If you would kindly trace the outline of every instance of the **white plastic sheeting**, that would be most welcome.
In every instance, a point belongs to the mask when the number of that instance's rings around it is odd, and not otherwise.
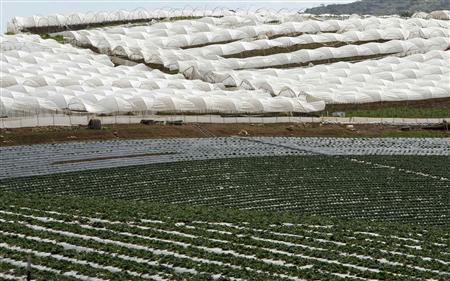
[[[434,11],[430,13],[420,12],[414,13],[412,17],[413,18],[427,19],[446,20],[450,20],[450,10],[441,10],[439,11]]]
[[[378,60],[370,60],[352,64],[344,62],[307,68],[254,70],[213,72],[209,73],[205,80],[223,83],[228,86],[232,86],[247,89],[264,89],[273,95],[296,96],[308,95],[323,100],[327,103],[363,103],[368,102],[417,100],[437,98],[450,98],[450,51],[432,51],[424,54],[417,54],[401,58],[395,57],[389,57]]]
[[[438,20],[419,14],[415,18],[350,16],[344,17],[301,15],[289,12],[235,12],[222,10],[212,12],[202,19],[155,23],[143,26],[119,26],[76,31],[66,31],[61,34],[76,44],[95,48],[104,54],[119,56],[149,64],[158,64],[183,74],[169,75],[142,65],[114,67],[109,58],[86,49],[60,44],[52,40],[43,40],[36,35],[1,36],[1,86],[0,105],[1,115],[21,115],[46,112],[73,111],[95,113],[166,112],[228,113],[300,112],[320,111],[326,103],[359,103],[385,101],[400,101],[450,97],[449,60],[450,31],[450,21]],[[244,58],[222,58],[248,51],[260,51],[272,48],[317,43],[326,45],[282,53]],[[63,17],[58,15],[59,24],[82,24],[89,20],[87,13],[77,16]],[[140,19],[137,14],[118,11],[100,22]],[[15,19],[15,28],[36,27],[41,18]],[[192,11],[178,16],[203,16],[197,11]],[[159,16],[155,12],[139,15],[146,19]],[[340,47],[333,47],[335,43],[348,44]]]
[[[154,10],[136,9],[131,11],[123,10],[108,12],[99,12],[75,13],[66,15],[60,14],[56,14],[45,16],[13,17],[11,21],[8,23],[7,30],[9,32],[17,33],[27,28],[63,26],[71,26],[75,25],[122,22],[126,22],[140,20],[167,19],[185,17],[221,17],[235,15],[235,13],[225,9],[207,10],[180,10],[176,9],[166,10],[160,9]]]
[[[196,20],[183,20],[172,22],[157,23],[149,26],[119,27],[61,32],[64,36],[72,38],[81,44],[91,44],[96,48],[100,42],[107,45],[134,47],[124,42],[128,40],[143,40],[150,46],[157,48],[166,48],[175,49],[199,45],[254,38],[264,36],[271,37],[302,33],[310,34],[325,33],[342,33],[348,31],[365,31],[375,29],[383,30],[390,28],[402,29],[406,31],[422,28],[441,28],[446,29],[450,28],[450,22],[435,20],[428,20],[417,18],[408,19],[390,18],[385,19],[372,17],[366,19],[332,20],[319,21],[315,20],[308,20],[300,22],[287,22],[280,24],[267,24],[259,22],[250,22],[242,20],[241,26],[234,27],[222,24],[227,19],[247,19],[236,16],[220,18],[204,18]],[[137,41],[135,47],[141,47],[145,43]],[[128,39],[121,42],[116,41],[120,39]]]
[[[301,22],[309,19],[320,20],[326,20],[331,19],[340,20],[368,18],[373,17],[369,15],[360,16],[356,15],[335,15],[329,14],[319,15],[315,15],[300,13],[295,10],[290,11],[284,10],[273,11],[265,9],[258,9],[255,11],[245,10],[240,10],[234,11],[223,8],[217,8],[212,10],[194,9],[164,9],[148,10],[141,8],[129,11],[125,10],[64,14],[56,14],[45,16],[36,15],[27,17],[13,17],[11,21],[7,23],[7,31],[17,33],[30,28],[49,27],[64,27],[80,25],[90,25],[106,23],[142,21],[148,21],[164,19],[168,20],[182,18],[197,17],[201,17],[203,21],[212,24],[232,27],[235,26],[263,23],[272,23]],[[431,14],[437,19],[447,19],[449,18],[441,15],[448,15],[448,11],[438,11]],[[399,16],[389,16],[390,19],[399,18]]]
[[[413,18],[428,19],[432,18],[431,15],[425,12],[417,12],[413,14],[412,17]]]
[[[126,35],[102,33],[99,31],[90,31],[64,32],[65,36],[74,39],[82,45],[91,45],[100,49],[101,52],[119,56],[125,57],[131,60],[143,60],[147,63],[158,64],[168,67],[179,61],[194,60],[201,58],[216,60],[221,58],[218,56],[237,55],[245,51],[264,50],[276,47],[281,48],[287,48],[297,45],[303,45],[315,43],[328,44],[332,47],[336,43],[352,44],[356,43],[360,44],[366,42],[382,40],[405,40],[415,38],[449,37],[449,30],[444,28],[439,27],[423,28],[413,27],[410,29],[392,28],[380,29],[373,29],[365,31],[348,31],[341,34],[337,33],[307,34],[295,37],[281,37],[270,40],[268,39],[263,39],[245,42],[241,40],[223,44],[219,44],[207,45],[202,47],[185,49],[173,48],[162,48],[154,43],[154,39],[144,30],[137,33],[130,33]]]
[[[435,49],[446,49],[448,45],[450,22],[438,20],[417,18],[405,19],[393,17],[385,18],[370,17],[366,18],[351,17],[347,20],[316,20],[308,19],[300,21],[283,22],[279,24],[269,24],[256,16],[249,14],[245,16],[227,16],[220,18],[207,17],[195,20],[183,20],[172,22],[162,22],[147,26],[127,27],[123,26],[75,31],[67,31],[60,33],[74,43],[82,46],[95,47],[101,53],[120,56],[136,61],[144,61],[149,64],[156,64],[171,70],[184,72],[190,78],[200,78],[205,72],[223,69],[238,69],[271,67],[294,63],[306,63],[310,61],[356,56],[392,54],[405,55],[415,52],[425,52]],[[330,49],[306,50],[277,55],[242,59],[229,59],[225,60],[220,56],[237,55],[245,51],[269,49],[275,47],[287,48],[294,45],[313,43],[331,44]],[[410,40],[410,44],[399,42],[390,42],[360,46],[347,46],[337,49],[331,45],[337,42],[358,45],[362,43],[381,40]],[[428,40],[414,40],[420,38]]]
[[[450,20],[450,10],[442,10],[440,11],[435,11],[430,13],[431,18],[439,20]]]
[[[152,70],[143,65],[114,67],[107,56],[95,54],[91,51],[57,43],[53,40],[42,40],[39,36],[29,35],[1,36],[1,85],[0,105],[1,115],[13,116],[35,114],[68,110],[93,113],[114,113],[121,114],[131,112],[180,112],[213,113],[251,113],[274,112],[308,112],[322,110],[325,102],[307,97],[275,97],[263,90],[245,90],[227,91],[220,85],[197,81],[186,80],[182,75],[169,75],[156,70]]]
[[[304,45],[316,43],[320,43],[325,45],[329,44],[331,46],[336,43],[344,43],[348,44],[382,40],[405,40],[415,38],[421,38],[444,37],[449,35],[449,30],[444,28],[436,27],[431,28],[425,28],[403,29],[399,28],[373,29],[365,31],[350,31],[342,33],[333,33],[307,34],[295,37],[282,37],[271,40],[264,39],[245,42],[239,41],[226,44],[210,45],[200,48],[196,48],[184,50],[184,52],[194,55],[202,55],[200,56],[214,55],[223,56],[241,53],[245,51],[262,50],[276,47],[287,48],[297,45]]]
[[[171,70],[177,70],[182,73],[187,77],[193,79],[201,79],[211,71],[225,70],[248,69],[278,67],[289,67],[293,65],[313,63],[317,61],[328,61],[349,59],[352,60],[360,60],[370,56],[383,56],[390,55],[403,56],[416,53],[425,53],[434,50],[446,50],[450,44],[450,37],[434,37],[429,39],[416,38],[408,40],[395,40],[382,43],[371,43],[360,45],[349,45],[337,48],[325,47],[309,50],[301,50],[289,53],[281,53],[267,56],[251,57],[242,59],[234,58],[215,60],[200,59],[188,61],[180,61],[170,66]]]

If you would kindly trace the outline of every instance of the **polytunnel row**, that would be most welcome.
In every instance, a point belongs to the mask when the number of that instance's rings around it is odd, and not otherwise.
[[[331,64],[314,66],[306,68],[280,69],[244,70],[218,71],[211,72],[204,78],[211,83],[222,83],[226,86],[231,87],[237,87],[242,84],[245,79],[253,80],[256,77],[262,77],[270,79],[272,77],[279,79],[287,78],[300,80],[319,79],[323,79],[327,76],[349,77],[353,75],[368,74],[370,75],[382,72],[392,73],[395,71],[408,70],[404,68],[420,69],[423,66],[419,64],[427,64],[424,66],[431,66],[442,67],[447,65],[446,58],[450,55],[446,51],[432,51],[422,54],[418,54],[402,57],[388,57],[377,60],[370,60],[354,63],[342,62]]]
[[[416,38],[408,40],[395,40],[382,43],[369,43],[361,45],[349,45],[337,48],[324,47],[311,50],[301,50],[290,53],[283,53],[260,57],[251,57],[242,59],[234,58],[218,60],[210,60],[199,58],[197,60],[185,61],[180,61],[170,66],[170,70],[176,70],[182,73],[189,79],[200,79],[207,73],[211,71],[224,70],[256,69],[265,68],[280,68],[299,67],[330,63],[342,61],[357,61],[388,56],[403,56],[418,53],[425,53],[434,50],[446,50],[450,44],[450,37],[437,37],[428,39]]]
[[[217,60],[221,57],[234,57],[236,58],[269,55],[272,53],[288,53],[302,49],[315,49],[328,46],[333,47],[337,47],[349,44],[362,44],[372,42],[376,42],[394,40],[405,40],[415,38],[422,38],[426,39],[434,37],[444,37],[448,35],[448,29],[438,27],[426,28],[416,28],[407,29],[394,28],[380,29],[373,29],[365,31],[349,31],[341,34],[337,33],[307,34],[294,37],[281,37],[273,39],[261,39],[247,42],[243,41],[234,41],[229,43],[208,45],[201,47],[185,49],[161,48],[157,46],[153,46],[150,40],[144,38],[149,35],[145,33],[138,33],[146,35],[139,38],[136,36],[129,38],[124,35],[118,34],[111,35],[96,33],[92,31],[81,31],[74,34],[70,32],[69,38],[79,38],[74,40],[83,46],[93,46],[100,52],[115,56],[123,57],[133,61],[140,61],[150,64],[160,65],[167,68],[179,61],[184,61],[195,60],[199,58],[204,58],[210,60]]]
[[[106,12],[107,11],[66,14],[56,14],[45,16],[36,15],[27,17],[13,17],[11,21],[7,23],[7,31],[11,33],[17,33],[29,31],[39,33],[44,33],[50,31],[60,31],[64,30],[97,26],[112,24],[146,23],[153,23],[160,20],[174,20],[186,18],[221,17],[225,17],[230,16],[248,19],[253,21],[264,20],[264,15],[256,13],[236,13],[232,11],[224,9],[204,10],[170,9],[164,9],[148,10],[141,8],[130,11],[126,10],[121,10]]]
[[[48,81],[57,79],[54,83],[58,86],[85,85],[90,86],[113,86],[124,88],[138,81],[145,84],[145,88],[149,88],[154,87],[155,89],[167,87],[167,85],[182,89],[197,89],[207,91],[220,88],[219,86],[199,81],[186,81],[182,75],[170,75],[157,71],[148,71],[148,68],[143,65],[138,65],[134,67],[120,66],[113,68],[113,64],[107,56],[96,54],[89,50],[74,48],[69,45],[62,45],[52,40],[43,40],[38,36],[34,35],[30,36],[18,35],[2,41],[2,63],[8,63],[9,67],[4,69],[4,72],[11,73],[17,78],[11,79],[6,73],[3,80],[3,85],[10,86],[18,83],[13,81],[17,79],[27,86],[45,86]],[[98,73],[109,78],[102,81],[97,78],[79,77],[78,74],[83,75],[85,71]],[[31,68],[25,69],[23,73],[16,70],[22,68],[21,63],[35,64]],[[71,79],[71,75],[76,75],[75,79]],[[50,74],[56,77],[46,77]],[[68,72],[75,72],[68,76]],[[30,38],[29,44],[25,41]],[[126,73],[128,78],[123,78]],[[53,62],[47,65],[46,62]],[[35,77],[33,74],[40,75]]]
[[[229,81],[229,77],[219,80],[210,77],[216,72],[233,70],[295,67],[295,71],[307,66],[318,64],[328,64],[343,61],[355,61],[381,58],[388,56],[404,56],[416,53],[424,53],[434,50],[446,50],[450,43],[448,31],[449,22],[435,20],[388,18],[378,18],[373,17],[365,19],[337,20],[290,22],[271,26],[260,22],[254,25],[238,26],[231,30],[220,24],[223,18],[207,18],[196,20],[188,20],[137,27],[119,27],[71,32],[66,32],[65,36],[71,38],[79,43],[96,47],[99,52],[145,63],[152,67],[157,67],[173,73],[180,72],[188,79],[201,79],[208,82],[216,82],[249,90],[262,89],[273,96],[300,97],[311,102],[321,99],[328,103],[356,103],[386,101],[396,101],[448,97],[448,90],[445,85],[447,72],[444,65],[434,73],[429,74],[430,67],[406,77],[399,75],[387,82],[381,81],[384,77],[375,77],[373,81],[369,72],[366,76],[354,79],[334,78],[325,83],[314,81],[313,86],[300,82],[304,78],[290,79],[241,79],[238,84]],[[287,54],[277,48],[274,54],[266,55],[265,50],[276,47],[280,48],[292,46],[299,45],[299,49],[287,48]],[[268,34],[275,35],[283,34],[300,35],[268,39]],[[246,52],[253,54],[246,58],[236,58]],[[322,47],[316,43],[330,43],[331,47]],[[255,40],[263,34],[266,39]],[[308,49],[307,44],[315,45]],[[149,36],[156,37],[148,41]],[[261,49],[263,54],[255,52]],[[220,58],[230,56],[226,59]]]
[[[330,20],[321,22],[321,21],[310,20],[302,22],[289,22],[277,25],[271,24],[246,25],[233,28],[211,24],[202,19],[197,20],[181,21],[173,23],[158,23],[150,26],[118,27],[77,31],[66,31],[61,33],[75,44],[93,47],[102,52],[111,52],[116,48],[132,49],[137,52],[150,53],[143,58],[147,61],[154,56],[158,57],[158,49],[172,49],[189,48],[219,44],[226,48],[226,43],[241,40],[253,40],[258,37],[273,38],[284,36],[292,36],[304,34],[330,33],[342,33],[348,31],[367,31],[375,29],[385,30],[394,28],[404,30],[400,35],[398,31],[391,30],[393,39],[401,39],[419,37],[425,38],[439,36],[432,32],[435,27],[438,34],[450,28],[450,24],[442,21],[430,21],[414,19],[405,20],[401,19],[388,19],[371,18],[344,21]],[[357,34],[347,39],[354,41],[363,41],[362,34]],[[388,34],[383,35],[372,35],[373,40],[389,38]],[[194,55],[203,54],[202,48],[197,50]],[[159,60],[164,61],[164,57],[161,53]],[[419,28],[431,30],[425,30],[420,34]]]
[[[180,75],[173,76],[149,69],[141,64],[133,67],[122,66],[114,68],[110,63],[106,65],[89,58],[89,56],[100,56],[99,60],[103,60],[102,55],[94,55],[89,50],[77,49],[67,45],[56,45],[50,40],[41,40],[38,44],[35,37],[25,35],[19,41],[31,37],[35,45],[31,50],[13,50],[9,49],[2,54],[2,64],[5,70],[2,76],[2,88],[1,103],[2,115],[14,116],[47,112],[62,112],[66,110],[96,113],[118,113],[141,112],[150,113],[163,112],[172,113],[183,112],[206,113],[251,113],[274,112],[308,112],[321,110],[325,107],[322,101],[308,101],[304,98],[274,97],[264,91],[250,91],[246,90],[226,91],[219,86],[199,81],[187,81]],[[9,40],[7,36],[1,40],[3,44]]]
[[[450,54],[446,51],[441,51],[435,50],[422,54],[418,54],[402,57],[397,57],[393,56],[377,60],[370,60],[354,63],[342,62],[331,64],[314,66],[306,68],[280,69],[243,70],[223,72],[214,72],[214,74],[222,74],[222,76],[226,74],[235,75],[235,74],[252,76],[252,73],[257,73],[257,75],[267,75],[279,77],[299,77],[297,79],[313,77],[317,77],[330,74],[339,73],[344,77],[348,76],[348,70],[357,73],[365,73],[369,74],[378,72],[400,70],[404,67],[409,67],[402,64],[404,63],[410,64],[419,63],[426,63],[431,60],[438,60],[440,61],[438,65],[446,66],[446,59]],[[235,87],[239,83],[238,77],[236,77]],[[222,83],[222,78],[218,78]]]
[[[92,12],[67,14],[56,14],[45,16],[13,17],[7,26],[7,32],[16,33],[27,31],[45,31],[45,28],[53,28],[56,30],[72,29],[78,26],[94,27],[98,25],[122,24],[135,23],[135,22],[152,24],[163,20],[163,24],[171,25],[173,21],[192,18],[203,18],[203,20],[218,25],[226,25],[255,24],[261,22],[275,22],[302,21],[309,18],[317,17],[309,14],[301,14],[296,11],[285,11],[281,10],[277,11],[264,10],[252,11],[234,11],[218,7],[212,10],[202,9],[164,9],[148,10],[143,8],[139,8],[130,11],[126,10]],[[344,16],[338,18],[349,18]]]
[[[165,20],[189,18],[218,17],[216,18],[227,17],[231,19],[241,17],[256,22],[276,22],[299,21],[312,18],[319,19],[329,19],[333,18],[344,19],[361,18],[360,16],[354,15],[315,15],[298,13],[298,11],[289,11],[283,10],[273,11],[266,9],[257,9],[256,11],[232,10],[220,7],[211,10],[203,9],[191,9],[187,8],[179,9],[164,9],[148,10],[144,8],[139,8],[132,10],[128,10],[106,11],[68,14],[56,14],[45,16],[37,15],[26,17],[13,17],[11,21],[7,23],[7,31],[14,33],[30,30],[39,31],[39,28],[52,27],[57,29],[73,27],[82,25],[93,26],[97,24],[127,23],[151,21],[154,20]],[[450,11],[436,11],[431,13],[416,13],[412,18],[423,19],[450,20]]]
[[[361,44],[376,41],[405,40],[415,38],[421,38],[444,37],[448,34],[448,30],[440,27],[434,27],[432,28],[418,28],[409,30],[399,28],[373,29],[365,31],[350,31],[342,33],[331,33],[307,34],[295,37],[281,37],[270,40],[264,39],[247,42],[236,42],[220,45],[211,45],[200,48],[189,49],[185,51],[188,54],[205,56],[209,55],[242,57],[243,56],[259,56],[269,54],[270,49],[277,48],[277,52],[282,52],[278,48],[285,48],[285,52],[291,52],[298,49],[314,49],[320,46],[326,46],[335,47],[347,44]],[[263,52],[254,52],[261,50]],[[243,53],[248,51],[248,54]]]
[[[392,69],[380,68],[379,59],[388,56],[386,65],[396,65],[400,57],[417,53],[436,54],[435,50],[445,50],[450,46],[449,22],[437,20],[389,18],[351,18],[347,20],[310,20],[302,17],[286,22],[286,14],[279,15],[283,20],[272,23],[259,14],[246,13],[157,23],[145,26],[122,26],[76,31],[68,31],[61,33],[73,42],[93,49],[97,52],[145,63],[132,67],[124,66],[114,67],[109,57],[34,36],[23,35],[0,37],[3,52],[1,62],[6,70],[2,76],[1,114],[9,116],[36,114],[43,112],[78,112],[116,114],[126,114],[131,112],[150,113],[231,113],[310,112],[323,110],[326,103],[356,103],[384,101],[397,101],[449,97],[448,84],[449,67],[443,62],[449,57],[436,55],[431,61],[413,61],[413,65],[400,64]],[[226,57],[230,55],[292,45],[303,46],[297,49],[261,56],[254,54],[245,58]],[[331,75],[307,76],[308,69],[324,70],[319,66],[341,68],[339,73]],[[354,73],[345,67],[355,65],[341,61],[362,61],[368,63],[366,71]],[[178,72],[183,74],[170,75],[147,68],[159,63],[173,73]],[[289,74],[277,77],[273,73]],[[291,68],[278,71],[273,68]],[[225,89],[226,85],[237,89]]]
[[[232,29],[240,32],[239,34],[245,33],[248,38],[264,35],[271,36],[286,34],[304,33],[335,32],[342,33],[348,31],[361,31],[374,29],[398,28],[407,30],[415,28],[430,28],[435,27],[442,28],[446,28],[450,27],[450,23],[445,21],[416,19],[379,18],[373,17],[365,19],[335,20],[329,20],[321,21],[315,20],[295,21],[278,24],[269,24],[262,22],[249,22],[247,18],[237,17],[233,17],[213,18],[207,17],[194,20],[182,20],[174,22],[161,22],[150,25],[138,26],[125,26],[109,27],[85,30],[86,34],[90,32],[100,32],[107,35],[118,34],[125,35],[130,38],[143,39],[153,38],[157,37],[161,39],[151,43],[161,47],[188,47],[185,41],[194,41],[188,35],[198,35],[195,33],[202,33],[215,32]],[[165,46],[162,38],[175,37],[171,45]],[[72,33],[73,36],[82,31],[76,31]],[[230,39],[243,39],[236,35],[236,37]],[[195,44],[209,43],[213,42],[199,42]],[[63,33],[71,34],[69,30]]]
[[[225,85],[247,89],[264,89],[273,95],[292,96],[299,96],[304,95],[323,100],[327,103],[360,103],[386,101],[400,101],[450,97],[450,53],[445,51],[432,51],[424,54],[417,54],[401,58],[395,57],[389,57],[379,60],[375,60],[352,63],[342,62],[329,65],[321,65],[308,68],[287,70],[271,69],[256,71],[222,71],[209,73],[204,79],[210,82],[220,82]]]
[[[430,13],[422,12],[417,12],[412,15],[412,18],[430,19],[445,20],[450,20],[450,10],[440,10],[438,11],[434,11]]]

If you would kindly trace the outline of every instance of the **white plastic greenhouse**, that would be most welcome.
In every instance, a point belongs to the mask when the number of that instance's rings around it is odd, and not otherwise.
[[[104,114],[205,113],[233,114],[290,113],[306,113],[324,110],[326,104],[418,100],[450,97],[450,23],[447,11],[437,11],[429,14],[417,12],[412,18],[360,16],[309,15],[290,12],[213,10],[209,11],[149,11],[136,9],[132,11],[25,17],[16,17],[9,23],[8,30],[20,34],[0,36],[1,55],[0,116],[9,116],[52,113]],[[45,27],[56,31],[50,35],[63,35],[66,44],[23,32],[41,32]]]
[[[95,113],[114,113],[118,114],[132,112],[188,112],[205,113],[212,112],[223,113],[302,112],[321,111],[324,107],[324,101],[309,102],[303,99],[284,97],[274,98],[265,91],[249,91],[245,90],[225,91],[222,85],[184,79],[183,75],[171,75],[139,65],[133,67],[121,66],[115,68],[106,55],[97,55],[90,51],[56,43],[52,40],[43,40],[35,35],[2,36],[2,43],[10,47],[2,53],[1,62],[3,70],[1,80],[1,107],[3,115],[14,115],[45,112],[54,112],[68,110]],[[30,48],[21,51],[22,43]],[[15,44],[18,49],[12,49]]]

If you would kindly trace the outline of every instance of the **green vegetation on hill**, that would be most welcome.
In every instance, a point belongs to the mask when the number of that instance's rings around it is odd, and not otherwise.
[[[417,11],[429,12],[437,10],[446,10],[450,9],[450,0],[401,0],[397,1],[389,0],[364,0],[347,4],[334,4],[307,9],[305,12],[315,14],[324,14],[328,13],[333,14],[361,14],[384,15],[390,15],[394,14],[405,15],[410,15]]]

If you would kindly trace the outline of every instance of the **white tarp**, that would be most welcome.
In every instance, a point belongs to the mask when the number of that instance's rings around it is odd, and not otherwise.
[[[426,15],[417,13],[414,18],[358,16],[305,15],[289,12],[236,12],[224,10],[208,11],[153,11],[137,10],[106,13],[95,13],[14,18],[8,27],[19,32],[25,28],[93,23],[118,22],[169,17],[198,17],[202,18],[158,22],[140,26],[127,25],[61,32],[71,43],[84,47],[92,47],[103,54],[31,35],[0,36],[1,55],[0,104],[1,115],[20,115],[67,111],[115,114],[139,112],[252,113],[279,112],[310,112],[323,110],[325,103],[356,103],[386,101],[402,101],[435,98],[450,97],[449,65],[450,21],[444,20],[447,14],[444,10]],[[133,66],[114,66],[109,56],[115,56],[179,72],[179,74],[167,74],[140,64]],[[270,52],[274,48],[287,48],[286,52]]]
[[[378,60],[371,60],[354,63],[341,62],[328,65],[323,65],[307,68],[250,70],[234,71],[221,71],[209,73],[206,80],[216,83],[224,83],[225,85],[247,89],[263,89],[276,96],[281,95],[310,96],[324,100],[328,103],[352,103],[417,100],[433,98],[445,98],[450,97],[450,51],[431,51],[424,54],[417,54],[401,58],[395,57],[389,57]]]
[[[95,55],[92,51],[73,47],[69,45],[55,44],[53,40],[43,40],[33,35],[1,36],[2,48],[6,42],[9,49],[2,50],[1,62],[3,71],[1,77],[1,115],[28,115],[68,110],[81,112],[125,114],[132,112],[153,112],[244,113],[281,112],[308,112],[322,110],[324,106],[324,101],[315,101],[311,103],[303,99],[294,97],[285,97],[275,98],[263,90],[252,91],[246,90],[226,91],[221,84],[213,84],[197,80],[187,80],[181,75],[169,75],[142,65],[114,67],[106,55]]]

